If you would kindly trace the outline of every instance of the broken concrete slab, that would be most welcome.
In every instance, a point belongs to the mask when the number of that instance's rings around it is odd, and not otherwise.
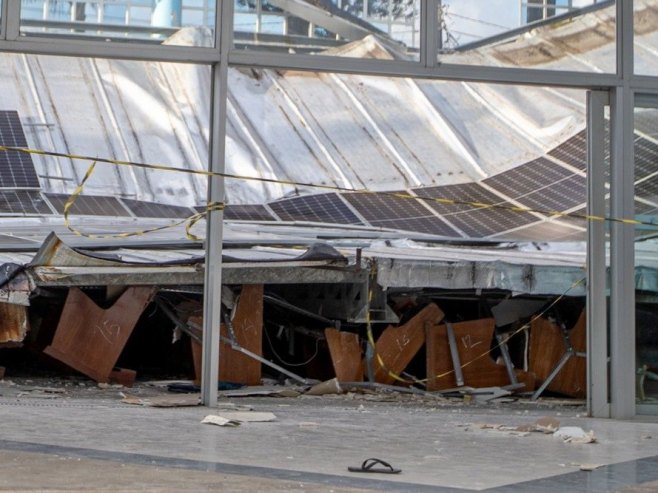
[[[235,427],[241,424],[239,421],[228,419],[224,417],[215,415],[208,415],[200,422],[203,424],[211,424],[224,427]]]
[[[228,411],[223,413],[220,415],[208,415],[200,422],[204,424],[212,424],[220,426],[237,426],[242,423],[255,422],[271,422],[276,420],[276,416],[270,412],[238,411]]]
[[[273,412],[253,411],[222,411],[221,417],[231,420],[241,422],[271,422],[276,420],[276,416]]]
[[[200,396],[196,395],[169,395],[145,397],[127,394],[121,394],[123,397],[122,402],[126,404],[136,405],[148,407],[185,407],[200,406]]]
[[[564,426],[566,427],[561,427],[553,433],[554,437],[562,439],[564,442],[571,443],[580,444],[595,443],[597,440],[592,429],[588,433],[581,428],[576,426]]]
[[[299,388],[275,388],[253,387],[252,388],[230,391],[219,392],[222,397],[256,397],[260,396],[275,397],[298,397],[303,394],[305,389]]]
[[[306,391],[305,395],[314,396],[318,396],[332,394],[339,394],[343,392],[339,381],[335,378],[319,383],[313,386]]]

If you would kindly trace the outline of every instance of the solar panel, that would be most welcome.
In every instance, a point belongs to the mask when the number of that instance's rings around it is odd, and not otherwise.
[[[497,190],[514,199],[544,188],[551,184],[565,179],[569,177],[574,176],[573,173],[559,165],[545,158],[539,158],[484,180],[483,183]]]
[[[453,237],[458,236],[457,232],[421,204],[418,200],[401,198],[386,194],[354,192],[356,193],[346,193],[342,195],[371,225],[379,227],[421,232],[429,234]]]
[[[658,110],[652,109],[645,109],[641,111],[636,110],[634,118],[636,130],[656,139],[658,139]]]
[[[586,202],[586,178],[578,175],[574,175],[561,181],[552,183],[547,187],[530,194],[520,197],[517,200],[524,205],[530,208],[548,211],[564,211]]]
[[[586,132],[583,130],[563,143],[559,145],[547,154],[558,159],[576,168],[584,171],[587,167],[587,155]]]
[[[194,214],[191,208],[159,203],[134,200],[130,199],[121,199],[124,204],[138,217],[159,218],[186,218]]]
[[[17,151],[0,151],[0,188],[39,188],[40,184],[32,160],[31,155]],[[18,115],[17,111],[0,111],[0,146],[27,147],[27,142]]]
[[[225,207],[224,214],[224,218],[231,220],[264,221],[273,221],[274,217],[269,212],[263,205],[255,204],[230,204]]]
[[[336,193],[325,193],[298,197],[276,201],[268,204],[271,209],[282,221],[304,221],[341,224],[362,224],[362,221],[357,217],[343,200]]]
[[[645,202],[635,201],[634,206],[635,214],[652,215],[658,215],[658,208],[654,205],[643,203]]]
[[[17,214],[26,214],[45,215],[53,213],[40,193],[35,190],[0,190],[0,213]]]
[[[521,226],[537,220],[535,216],[529,213],[489,207],[479,208],[472,205],[445,204],[429,201],[428,205],[439,213],[449,222],[471,237],[484,237]],[[512,203],[504,201],[498,196],[476,183],[465,183],[465,184],[431,187],[421,191],[417,191],[418,195],[447,199],[463,202],[472,202],[505,207],[515,207]]]
[[[588,220],[583,217],[577,217],[577,215],[586,216],[586,209],[584,207],[572,212],[573,215],[559,216],[558,219],[561,223],[565,223],[573,225],[579,227],[583,228],[587,228]]]
[[[69,212],[76,215],[116,216],[127,216],[128,212],[115,197],[82,195],[77,197]],[[63,215],[64,211],[64,206],[71,196],[64,194],[49,194],[45,195],[57,212]]]
[[[503,193],[504,193],[528,208],[549,211],[564,211],[586,202],[586,177],[576,174],[545,158],[539,158],[530,162],[485,180],[482,182]]]
[[[637,136],[634,143],[635,169],[635,181],[646,177],[654,173],[658,172],[658,145],[648,140]]]
[[[586,231],[579,231],[553,221],[543,221],[541,222],[516,231],[507,232],[495,237],[496,239],[513,241],[514,240],[519,241],[523,240],[530,241],[582,241],[586,239]]]

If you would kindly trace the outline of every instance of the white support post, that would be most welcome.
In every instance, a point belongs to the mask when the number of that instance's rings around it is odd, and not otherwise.
[[[587,251],[587,401],[588,415],[594,417],[610,417],[610,411],[608,389],[608,341],[607,304],[607,286],[605,222],[589,220],[587,227],[588,234]],[[590,91],[587,95],[587,142],[588,164],[587,174],[588,188],[587,215],[601,217],[606,216],[605,205],[605,150],[603,145],[605,136],[604,119],[604,106],[609,104],[609,93],[600,91]]]
[[[204,284],[202,369],[201,384],[202,405],[211,407],[217,405],[221,311],[223,210],[211,210],[207,216],[206,251]],[[232,25],[230,2],[223,1],[221,9],[217,9],[216,30],[215,40],[221,50],[219,63],[213,65],[211,71],[212,82],[210,131],[209,138],[209,170],[214,173],[223,174],[225,169],[225,144],[227,109],[228,54]],[[213,175],[208,180],[208,202],[212,204],[223,203],[225,195],[223,176]]]

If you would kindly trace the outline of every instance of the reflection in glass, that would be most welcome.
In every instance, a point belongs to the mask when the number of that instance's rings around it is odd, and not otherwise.
[[[383,56],[418,59],[420,43],[420,0],[327,0],[319,2],[270,0],[235,0],[234,31],[236,48],[272,50],[299,53],[312,53],[359,57],[377,56],[370,50],[353,46],[343,49],[348,43],[357,43],[365,38],[375,39],[395,52]]]
[[[103,0],[81,1],[43,0],[21,0],[21,35],[55,35],[63,37],[86,37],[99,38],[106,41],[137,41],[153,43],[164,43],[174,45],[210,46],[212,42],[211,32],[214,28],[216,0]],[[192,31],[183,28],[198,28]]]
[[[654,76],[658,75],[658,66],[655,47],[658,45],[658,0],[634,0],[634,70],[636,74],[643,75],[650,75]]]
[[[658,137],[658,108],[635,108],[635,210],[636,218],[646,224],[637,225],[635,237],[636,321],[636,357],[637,379],[637,401],[642,407],[658,404],[658,305],[655,300],[658,289],[658,278],[656,271],[658,252],[658,228],[648,224],[658,221],[658,145],[655,141]]]
[[[439,4],[439,18],[440,34],[438,44],[438,60],[442,62],[469,65],[488,65],[578,71],[615,72],[615,0],[437,0]]]

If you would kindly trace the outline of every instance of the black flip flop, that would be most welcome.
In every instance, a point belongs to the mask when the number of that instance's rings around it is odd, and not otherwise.
[[[400,473],[401,469],[394,468],[387,462],[377,458],[369,458],[362,463],[360,467],[348,467],[348,471],[352,472],[367,473],[378,473],[393,474]],[[374,467],[377,465],[384,466],[382,467]]]

